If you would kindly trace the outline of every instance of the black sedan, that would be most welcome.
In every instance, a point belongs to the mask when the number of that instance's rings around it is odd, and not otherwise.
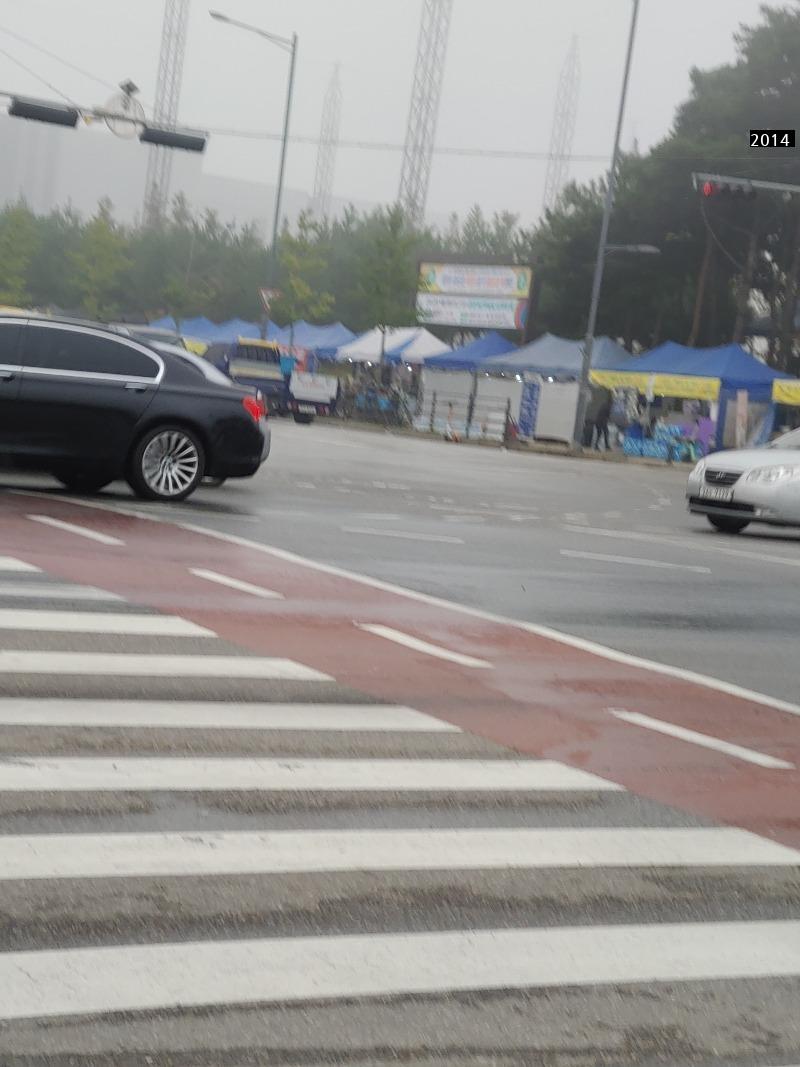
[[[269,454],[270,437],[264,400],[252,391],[209,376],[189,360],[94,324],[46,318],[0,316],[0,463],[17,468],[51,472],[69,489],[94,492],[117,478],[125,478],[138,495],[155,500],[178,501],[192,493],[204,476],[216,479],[253,476]]]

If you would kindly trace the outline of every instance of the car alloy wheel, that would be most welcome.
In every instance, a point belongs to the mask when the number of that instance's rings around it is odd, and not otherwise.
[[[169,425],[154,428],[140,440],[133,452],[129,465],[129,482],[137,494],[149,499],[168,501],[182,500],[192,493],[202,478],[204,462],[204,454],[202,446],[193,432],[181,426]]]

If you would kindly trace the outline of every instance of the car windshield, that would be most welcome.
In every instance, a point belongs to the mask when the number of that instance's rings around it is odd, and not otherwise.
[[[800,449],[800,427],[783,435],[771,442],[768,447],[772,449],[791,450],[796,450]]]

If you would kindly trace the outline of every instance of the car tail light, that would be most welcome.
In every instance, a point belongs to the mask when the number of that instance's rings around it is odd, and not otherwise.
[[[242,398],[243,406],[250,416],[257,422],[262,418],[266,417],[267,411],[265,401],[259,396],[246,396]]]

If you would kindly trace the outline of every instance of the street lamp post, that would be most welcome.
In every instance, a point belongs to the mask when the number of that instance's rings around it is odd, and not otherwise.
[[[595,333],[607,246],[607,239],[614,198],[623,122],[640,0],[633,0],[631,20],[612,157],[607,180],[607,188],[594,272],[586,337],[584,341],[580,382],[573,437],[573,443],[576,448],[582,447],[583,429],[588,399],[593,342]]]
[[[277,248],[279,236],[285,170],[294,87],[296,60],[298,45],[298,35],[294,32],[290,38],[282,37],[257,27],[232,18],[218,11],[213,10],[208,13],[216,20],[250,32],[269,41],[290,55],[290,61],[278,177],[275,201],[270,260],[270,273],[269,282],[274,286],[277,279]]]

